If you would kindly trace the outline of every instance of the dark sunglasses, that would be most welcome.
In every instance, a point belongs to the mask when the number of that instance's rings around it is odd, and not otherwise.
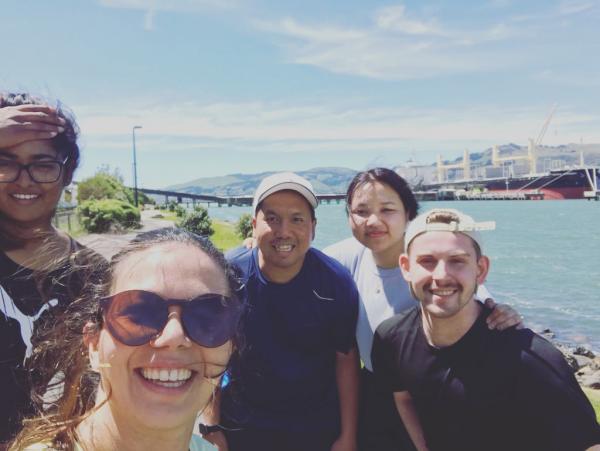
[[[223,345],[234,336],[241,313],[241,305],[237,300],[218,294],[204,294],[191,300],[164,299],[155,293],[141,290],[128,290],[100,299],[100,305],[103,313],[106,326],[111,334],[122,343],[129,346],[139,346],[145,344],[158,337],[169,320],[169,307],[175,305],[181,308],[181,319],[184,331],[189,338],[201,346],[212,348]]]

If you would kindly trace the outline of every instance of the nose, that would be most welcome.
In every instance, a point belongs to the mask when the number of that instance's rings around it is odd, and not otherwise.
[[[280,238],[284,238],[288,236],[289,234],[290,225],[288,220],[286,219],[282,219],[277,226],[276,233],[277,237]]]
[[[169,316],[165,326],[158,337],[152,342],[153,346],[161,348],[162,347],[175,348],[187,348],[191,346],[192,342],[186,334],[181,319],[181,308],[177,306],[171,306],[169,309]]]
[[[437,280],[441,280],[447,277],[448,275],[446,264],[443,260],[439,260],[436,265],[432,273],[432,278]]]
[[[366,222],[367,226],[371,226],[376,224],[379,222],[379,218],[377,214],[376,213],[372,213],[372,214],[368,216]]]
[[[21,186],[29,186],[35,183],[31,177],[28,171],[25,167],[20,167],[20,171],[17,178],[14,183],[15,183]]]

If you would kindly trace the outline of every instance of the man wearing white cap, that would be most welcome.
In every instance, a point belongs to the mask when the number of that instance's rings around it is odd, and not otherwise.
[[[255,194],[253,204],[253,233],[257,243],[254,249],[237,250],[227,258],[242,271],[248,308],[242,324],[246,345],[232,365],[230,382],[222,392],[220,418],[230,451],[338,451],[355,450],[358,388],[358,357],[354,338],[358,309],[358,293],[349,273],[336,261],[310,246],[314,237],[316,222],[314,214],[318,201],[311,184],[305,179],[293,173],[279,173],[263,179]]]
[[[452,209],[434,209],[415,218],[406,230],[405,253],[400,256],[400,267],[413,295],[421,304],[407,313],[390,318],[378,327],[373,344],[372,357],[376,378],[393,393],[397,408],[417,449],[440,450],[585,450],[600,442],[600,430],[592,408],[576,381],[562,354],[549,343],[528,329],[489,330],[484,324],[489,311],[473,297],[478,285],[484,282],[491,262],[482,252],[481,230],[494,229],[494,222],[477,223],[469,216]]]

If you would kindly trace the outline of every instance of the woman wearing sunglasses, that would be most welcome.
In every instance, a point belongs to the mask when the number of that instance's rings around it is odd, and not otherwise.
[[[77,142],[78,128],[72,116],[61,106],[52,107],[43,101],[26,94],[0,93],[0,400],[0,451],[21,427],[21,417],[34,413],[29,392],[31,383],[45,383],[36,371],[26,372],[23,363],[33,352],[39,329],[52,326],[56,313],[78,295],[92,267],[101,257],[82,247],[66,234],[54,228],[51,221],[64,188],[70,183],[80,158],[80,152]]]
[[[11,449],[130,450],[212,450],[216,448],[192,432],[197,417],[212,406],[216,392],[233,350],[241,306],[236,296],[237,280],[221,254],[205,239],[178,229],[162,229],[141,234],[112,259],[109,267],[102,271],[97,289],[69,305],[61,323],[45,336],[32,363],[52,374],[56,383],[64,386],[64,391],[54,401],[44,416],[26,422]]]

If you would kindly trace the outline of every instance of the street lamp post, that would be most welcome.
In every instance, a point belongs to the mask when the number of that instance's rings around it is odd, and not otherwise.
[[[136,148],[136,143],[135,130],[143,127],[138,125],[137,125],[132,128],[133,150],[133,164],[134,186],[134,202],[136,207],[138,207],[138,192],[137,175],[137,171]]]

